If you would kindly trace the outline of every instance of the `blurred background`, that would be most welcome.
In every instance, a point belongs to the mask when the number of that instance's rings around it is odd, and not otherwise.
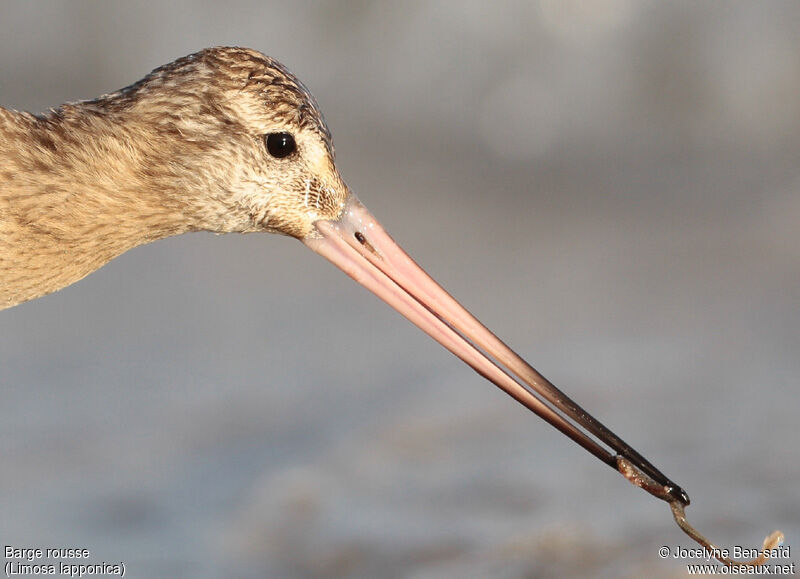
[[[695,2],[539,0],[521,3],[452,2],[3,2],[0,6],[0,104],[34,112],[119,89],[164,63],[210,45],[242,45],[258,49],[284,62],[315,92],[334,135],[340,172],[396,239],[453,294],[540,370],[690,492],[689,520],[718,544],[757,547],[768,532],[780,527],[792,548],[800,548],[800,451],[797,422],[800,404],[800,5],[792,1]],[[483,380],[394,312],[294,240],[275,236],[191,234],[132,250],[71,288],[0,313],[0,541],[3,545],[89,548],[94,562],[125,561],[130,577],[210,578],[307,577],[682,577],[684,561],[658,558],[658,546],[694,546],[674,525],[668,507],[637,489]]]

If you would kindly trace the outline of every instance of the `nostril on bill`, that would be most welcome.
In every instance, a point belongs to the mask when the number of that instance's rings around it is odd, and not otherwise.
[[[380,257],[380,255],[372,245],[360,231],[355,231],[354,236],[359,243],[376,256]]]

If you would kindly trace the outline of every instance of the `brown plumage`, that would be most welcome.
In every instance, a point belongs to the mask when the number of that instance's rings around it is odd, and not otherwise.
[[[55,291],[84,277],[124,251],[144,243],[189,231],[238,232],[268,231],[294,236],[344,270],[488,379],[616,470],[620,456],[632,470],[657,481],[665,496],[688,505],[687,494],[638,453],[549,382],[462,307],[409,258],[344,184],[336,170],[330,134],[314,99],[305,87],[279,63],[255,51],[238,48],[211,48],[161,67],[130,87],[94,100],[65,105],[42,116],[0,110],[0,309]],[[271,148],[269,136],[288,136],[296,146],[289,149]]]
[[[0,310],[59,289],[77,281],[128,249],[151,241],[189,231],[240,232],[271,231],[302,238],[309,234],[314,219],[336,217],[341,212],[347,192],[335,168],[330,134],[316,102],[307,89],[279,63],[255,51],[241,48],[210,48],[172,62],[125,89],[92,100],[64,105],[41,116],[0,109]],[[296,140],[298,153],[284,160],[271,157],[264,146],[265,134],[290,132]]]

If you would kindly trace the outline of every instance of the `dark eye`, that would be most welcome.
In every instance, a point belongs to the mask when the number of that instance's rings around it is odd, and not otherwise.
[[[290,155],[296,151],[296,144],[293,136],[288,133],[282,132],[280,133],[271,133],[266,136],[266,144],[268,152],[274,157],[279,158],[284,158]]]

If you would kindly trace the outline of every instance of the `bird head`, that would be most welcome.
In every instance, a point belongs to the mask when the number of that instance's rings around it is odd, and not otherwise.
[[[195,229],[221,233],[265,231],[288,235],[301,239],[314,234],[314,222],[339,218],[350,195],[336,168],[331,135],[317,103],[306,87],[280,63],[252,49],[220,47],[202,50],[157,69],[137,83],[98,100],[104,110],[115,110],[137,122],[123,122],[129,131],[142,131],[142,136],[133,135],[132,141],[145,140],[139,166],[152,187],[171,191],[172,201],[180,205]],[[168,157],[169,162],[148,158],[153,154]]]
[[[136,123],[124,126],[145,126],[145,138],[158,143],[148,149],[167,156],[169,161],[148,163],[146,154],[139,159],[141,170],[171,193],[167,203],[175,203],[197,229],[224,232],[269,231],[296,237],[378,296],[485,377],[616,470],[620,456],[663,487],[665,494],[686,505],[689,497],[645,459],[538,373],[468,312],[410,258],[347,187],[336,170],[331,136],[316,102],[304,85],[278,62],[255,51],[237,48],[212,48],[191,55],[156,70],[137,84],[100,99],[101,109],[135,113]]]

